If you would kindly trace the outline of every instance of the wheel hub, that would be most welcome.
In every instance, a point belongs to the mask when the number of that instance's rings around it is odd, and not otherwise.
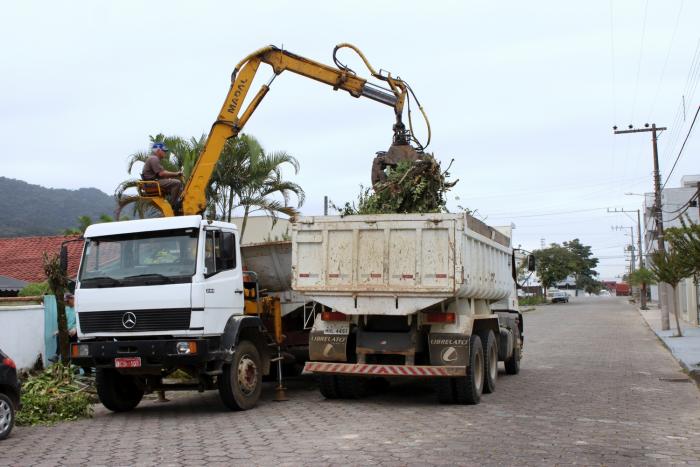
[[[8,430],[11,425],[12,421],[12,413],[11,408],[6,401],[0,401],[0,433],[3,433]]]
[[[253,360],[248,355],[244,355],[240,360],[238,365],[237,374],[239,386],[246,395],[252,394],[255,390],[257,385],[257,379],[258,370]]]

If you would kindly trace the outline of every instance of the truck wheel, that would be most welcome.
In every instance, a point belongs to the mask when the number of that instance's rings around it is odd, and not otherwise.
[[[334,375],[329,375],[323,374],[318,377],[319,384],[319,388],[322,395],[327,399],[337,399],[341,397],[338,390],[337,383],[337,377]]]
[[[15,417],[15,411],[13,403],[9,397],[5,393],[0,393],[0,441],[8,437],[14,425]]]
[[[257,347],[249,341],[243,340],[236,347],[232,363],[223,366],[223,372],[218,381],[220,397],[225,406],[232,410],[246,410],[255,406],[260,398],[262,387],[261,359]]]
[[[520,367],[521,354],[522,342],[519,329],[517,326],[514,330],[514,335],[513,352],[510,358],[509,358],[504,361],[505,369],[506,373],[510,375],[515,375],[519,373]]]
[[[337,384],[338,390],[342,398],[351,399],[358,399],[363,397],[367,394],[368,384],[368,380],[362,377],[346,376],[337,376]]]
[[[460,404],[467,404],[474,405],[479,403],[484,384],[484,352],[481,340],[478,335],[472,335],[470,339],[470,346],[469,365],[467,369],[466,377],[454,378],[455,392],[455,401]]]
[[[108,369],[98,368],[96,372],[96,388],[98,397],[101,403],[108,409],[114,412],[124,412],[132,410],[138,405],[142,398],[144,393],[144,389],[138,385],[136,377],[132,375],[126,375],[120,374],[116,369]]]
[[[438,378],[434,383],[435,390],[437,394],[438,400],[441,404],[455,404],[454,385],[454,378]]]
[[[484,360],[484,375],[483,392],[488,394],[494,392],[496,388],[496,383],[498,372],[498,350],[495,335],[490,329],[482,341],[483,346]]]

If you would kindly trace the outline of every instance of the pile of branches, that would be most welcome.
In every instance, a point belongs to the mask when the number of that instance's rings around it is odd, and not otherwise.
[[[360,214],[379,214],[432,213],[447,212],[446,205],[446,193],[459,181],[448,182],[450,164],[446,170],[442,171],[440,164],[433,155],[425,153],[416,162],[402,161],[394,168],[390,167],[386,169],[387,179],[375,185],[374,189],[361,187],[361,191],[356,204],[347,202],[341,207],[333,206],[342,216]]]
[[[75,420],[79,418],[90,417],[92,413],[92,405],[96,400],[92,378],[76,376],[77,367],[58,362],[50,367],[38,373],[31,375],[22,385],[21,401],[22,407],[17,416],[18,425],[52,424],[61,421]]]

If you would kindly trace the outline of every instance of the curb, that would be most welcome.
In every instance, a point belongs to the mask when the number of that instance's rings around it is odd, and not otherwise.
[[[642,314],[642,310],[636,306],[636,308],[645,326],[655,335],[657,339],[662,345],[671,355],[679,364],[684,371],[688,376],[690,380],[694,382],[699,389],[700,387],[700,370],[693,369],[689,368],[687,364],[682,360],[675,355],[672,350],[662,338],[656,332],[649,324]]]

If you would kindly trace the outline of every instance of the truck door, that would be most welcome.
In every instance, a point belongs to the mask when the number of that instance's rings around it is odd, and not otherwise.
[[[204,260],[205,264],[205,296],[204,300],[205,314],[205,332],[216,332],[221,331],[232,314],[243,314],[244,305],[241,261],[238,255],[238,247],[235,233],[231,231],[206,229]]]

